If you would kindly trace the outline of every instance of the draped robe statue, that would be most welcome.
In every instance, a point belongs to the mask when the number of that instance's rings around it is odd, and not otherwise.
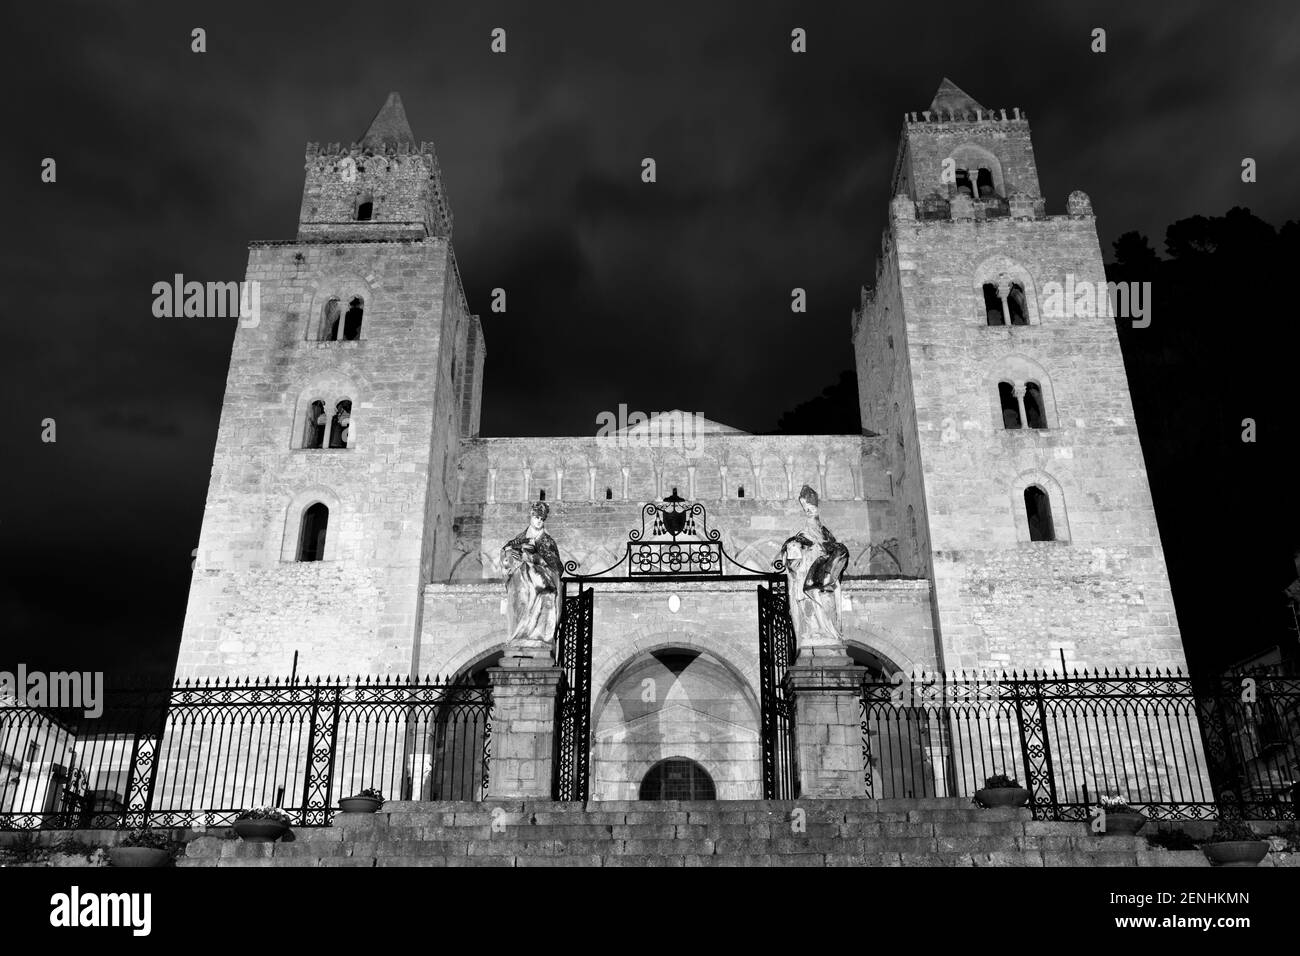
[[[798,648],[842,646],[843,642],[837,594],[842,576],[849,559],[849,552],[821,522],[818,511],[819,497],[815,490],[805,484],[799,494],[799,502],[805,516],[805,524],[801,530],[786,540],[779,555],[785,562],[791,614]]]
[[[530,510],[529,526],[503,547],[501,557],[506,576],[506,590],[509,645],[532,652],[521,656],[542,656],[544,651],[554,657],[554,634],[558,616],[558,603],[563,567],[555,541],[544,529],[550,508],[543,502],[534,502]]]

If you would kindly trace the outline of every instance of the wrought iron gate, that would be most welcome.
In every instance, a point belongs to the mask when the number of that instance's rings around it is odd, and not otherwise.
[[[777,577],[765,588],[760,585],[757,590],[758,601],[761,726],[764,799],[793,799],[798,796],[794,744],[794,717],[793,702],[788,695],[784,679],[789,666],[793,661],[796,649],[788,601],[786,580]]]
[[[553,790],[554,799],[586,801],[588,797],[589,770],[593,602],[594,590],[580,586],[577,594],[564,596],[557,628],[556,661],[562,672],[557,701]]]
[[[556,631],[556,661],[562,672],[556,717],[553,793],[556,800],[587,800],[589,796],[592,643],[594,586],[605,583],[697,581],[703,579],[755,582],[758,594],[763,792],[766,799],[792,799],[797,793],[794,759],[794,711],[783,681],[796,651],[783,565],[778,559],[767,572],[738,563],[723,547],[720,530],[709,528],[705,506],[683,500],[674,487],[670,495],[641,507],[641,528],[629,531],[625,554],[612,566],[591,574],[578,574],[577,562],[566,561],[560,619]]]

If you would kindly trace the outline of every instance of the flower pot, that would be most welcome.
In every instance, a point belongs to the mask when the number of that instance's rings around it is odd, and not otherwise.
[[[998,788],[982,788],[977,790],[974,795],[975,801],[978,805],[985,808],[998,807],[1021,807],[1027,804],[1031,793],[1024,787],[1000,787]]]
[[[1202,844],[1202,851],[1213,866],[1238,867],[1256,867],[1268,853],[1270,846],[1267,840],[1251,841],[1231,841]]]
[[[1113,812],[1107,811],[1105,817],[1105,835],[1135,835],[1149,821],[1143,814],[1133,811],[1123,811]]]
[[[289,825],[279,821],[267,819],[244,819],[234,821],[233,828],[238,836],[246,842],[255,843],[274,843],[288,832]]]
[[[166,865],[171,855],[168,850],[148,847],[117,846],[109,848],[108,853],[113,865],[117,867],[161,867]]]
[[[354,796],[346,798],[341,798],[339,802],[339,809],[344,813],[376,813],[382,805],[382,801],[371,797]]]

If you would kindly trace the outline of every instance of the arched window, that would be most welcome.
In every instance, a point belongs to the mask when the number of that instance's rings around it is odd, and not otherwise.
[[[639,791],[639,800],[716,800],[716,789],[708,772],[696,761],[684,758],[670,758],[659,762],[652,766],[643,779]]]
[[[743,485],[738,486],[737,493],[737,498],[745,498],[745,490]]]
[[[373,209],[373,200],[370,193],[366,193],[360,197],[356,209],[356,221],[368,221],[372,219]]]
[[[330,298],[323,308],[319,334],[319,341],[332,341],[337,338],[340,323],[341,307],[338,298]]]
[[[302,447],[309,449],[320,449],[323,445],[328,418],[325,412],[325,403],[320,400],[315,400],[310,405],[307,411]]]
[[[611,487],[607,487],[605,490],[605,500],[612,500],[613,496]]]
[[[1041,388],[1038,382],[1026,382],[1024,394],[1024,404],[1026,423],[1029,428],[1038,429],[1045,429],[1047,425]]]
[[[338,402],[330,424],[329,448],[347,448],[350,432],[350,421],[352,406],[351,400],[345,399]]]
[[[1003,428],[1008,429],[1020,429],[1022,425],[1019,404],[1015,395],[1014,385],[1010,382],[1003,381],[998,383],[999,398],[1002,412]]]
[[[539,493],[538,500],[541,501],[546,501],[546,493],[545,489],[539,489]]]
[[[1025,488],[1024,496],[1029,532],[1031,541],[1054,541],[1055,536],[1051,512],[1050,500],[1046,492],[1036,484]]]
[[[1023,326],[1028,324],[1028,312],[1026,306],[1024,288],[1018,283],[1013,283],[1007,297],[1007,309],[1010,319],[1010,324],[1014,326]]]
[[[971,180],[967,169],[956,169],[956,190],[958,194],[963,193],[968,196],[973,196]]]
[[[323,560],[329,511],[327,506],[317,501],[307,508],[303,515],[299,540],[297,560],[305,562]]]
[[[361,331],[364,309],[364,301],[359,297],[354,297],[349,304],[349,308],[344,318],[342,339],[350,341],[358,339]]]
[[[992,173],[987,167],[980,167],[977,173],[976,184],[978,195],[982,198],[989,197],[995,195]]]
[[[991,283],[984,283],[983,288],[983,293],[987,324],[991,326],[1000,326],[1005,324],[1002,301],[998,294],[997,286]]]

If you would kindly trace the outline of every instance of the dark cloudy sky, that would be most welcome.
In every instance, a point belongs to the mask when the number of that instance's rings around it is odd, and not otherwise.
[[[751,431],[770,430],[781,412],[816,394],[852,362],[847,323],[861,283],[871,281],[903,111],[924,109],[945,74],[987,106],[1028,110],[1049,212],[1061,212],[1072,188],[1092,195],[1106,252],[1118,233],[1138,228],[1159,242],[1169,221],[1243,204],[1274,224],[1300,216],[1294,99],[1300,88],[1300,29],[1296,3],[1005,4],[429,2],[414,3],[40,3],[9,10],[5,60],[7,117],[6,344],[3,354],[8,429],[0,517],[4,641],[0,664],[169,669],[177,645],[223,391],[234,321],[153,318],[151,285],[178,272],[198,281],[242,279],[248,240],[292,238],[301,195],[303,144],[356,139],[389,90],[400,91],[417,138],[436,141],[456,222],[455,246],[472,308],[483,314],[488,346],[483,425],[487,435],[591,433],[599,410],[688,408]],[[792,286],[808,289],[810,313],[793,317],[788,306]],[[509,313],[487,313],[489,289],[507,289]],[[791,27],[808,30],[809,53],[789,53]],[[1241,157],[1259,161],[1259,183],[1240,183]],[[57,158],[58,183],[39,183],[40,160]],[[642,157],[657,159],[659,183],[640,183]],[[208,53],[190,53],[191,28],[206,28]],[[508,53],[490,53],[489,32],[507,29]],[[1090,53],[1090,31],[1107,29],[1109,52]],[[40,420],[57,420],[57,444],[40,443]],[[560,386],[535,403],[535,374]]]

